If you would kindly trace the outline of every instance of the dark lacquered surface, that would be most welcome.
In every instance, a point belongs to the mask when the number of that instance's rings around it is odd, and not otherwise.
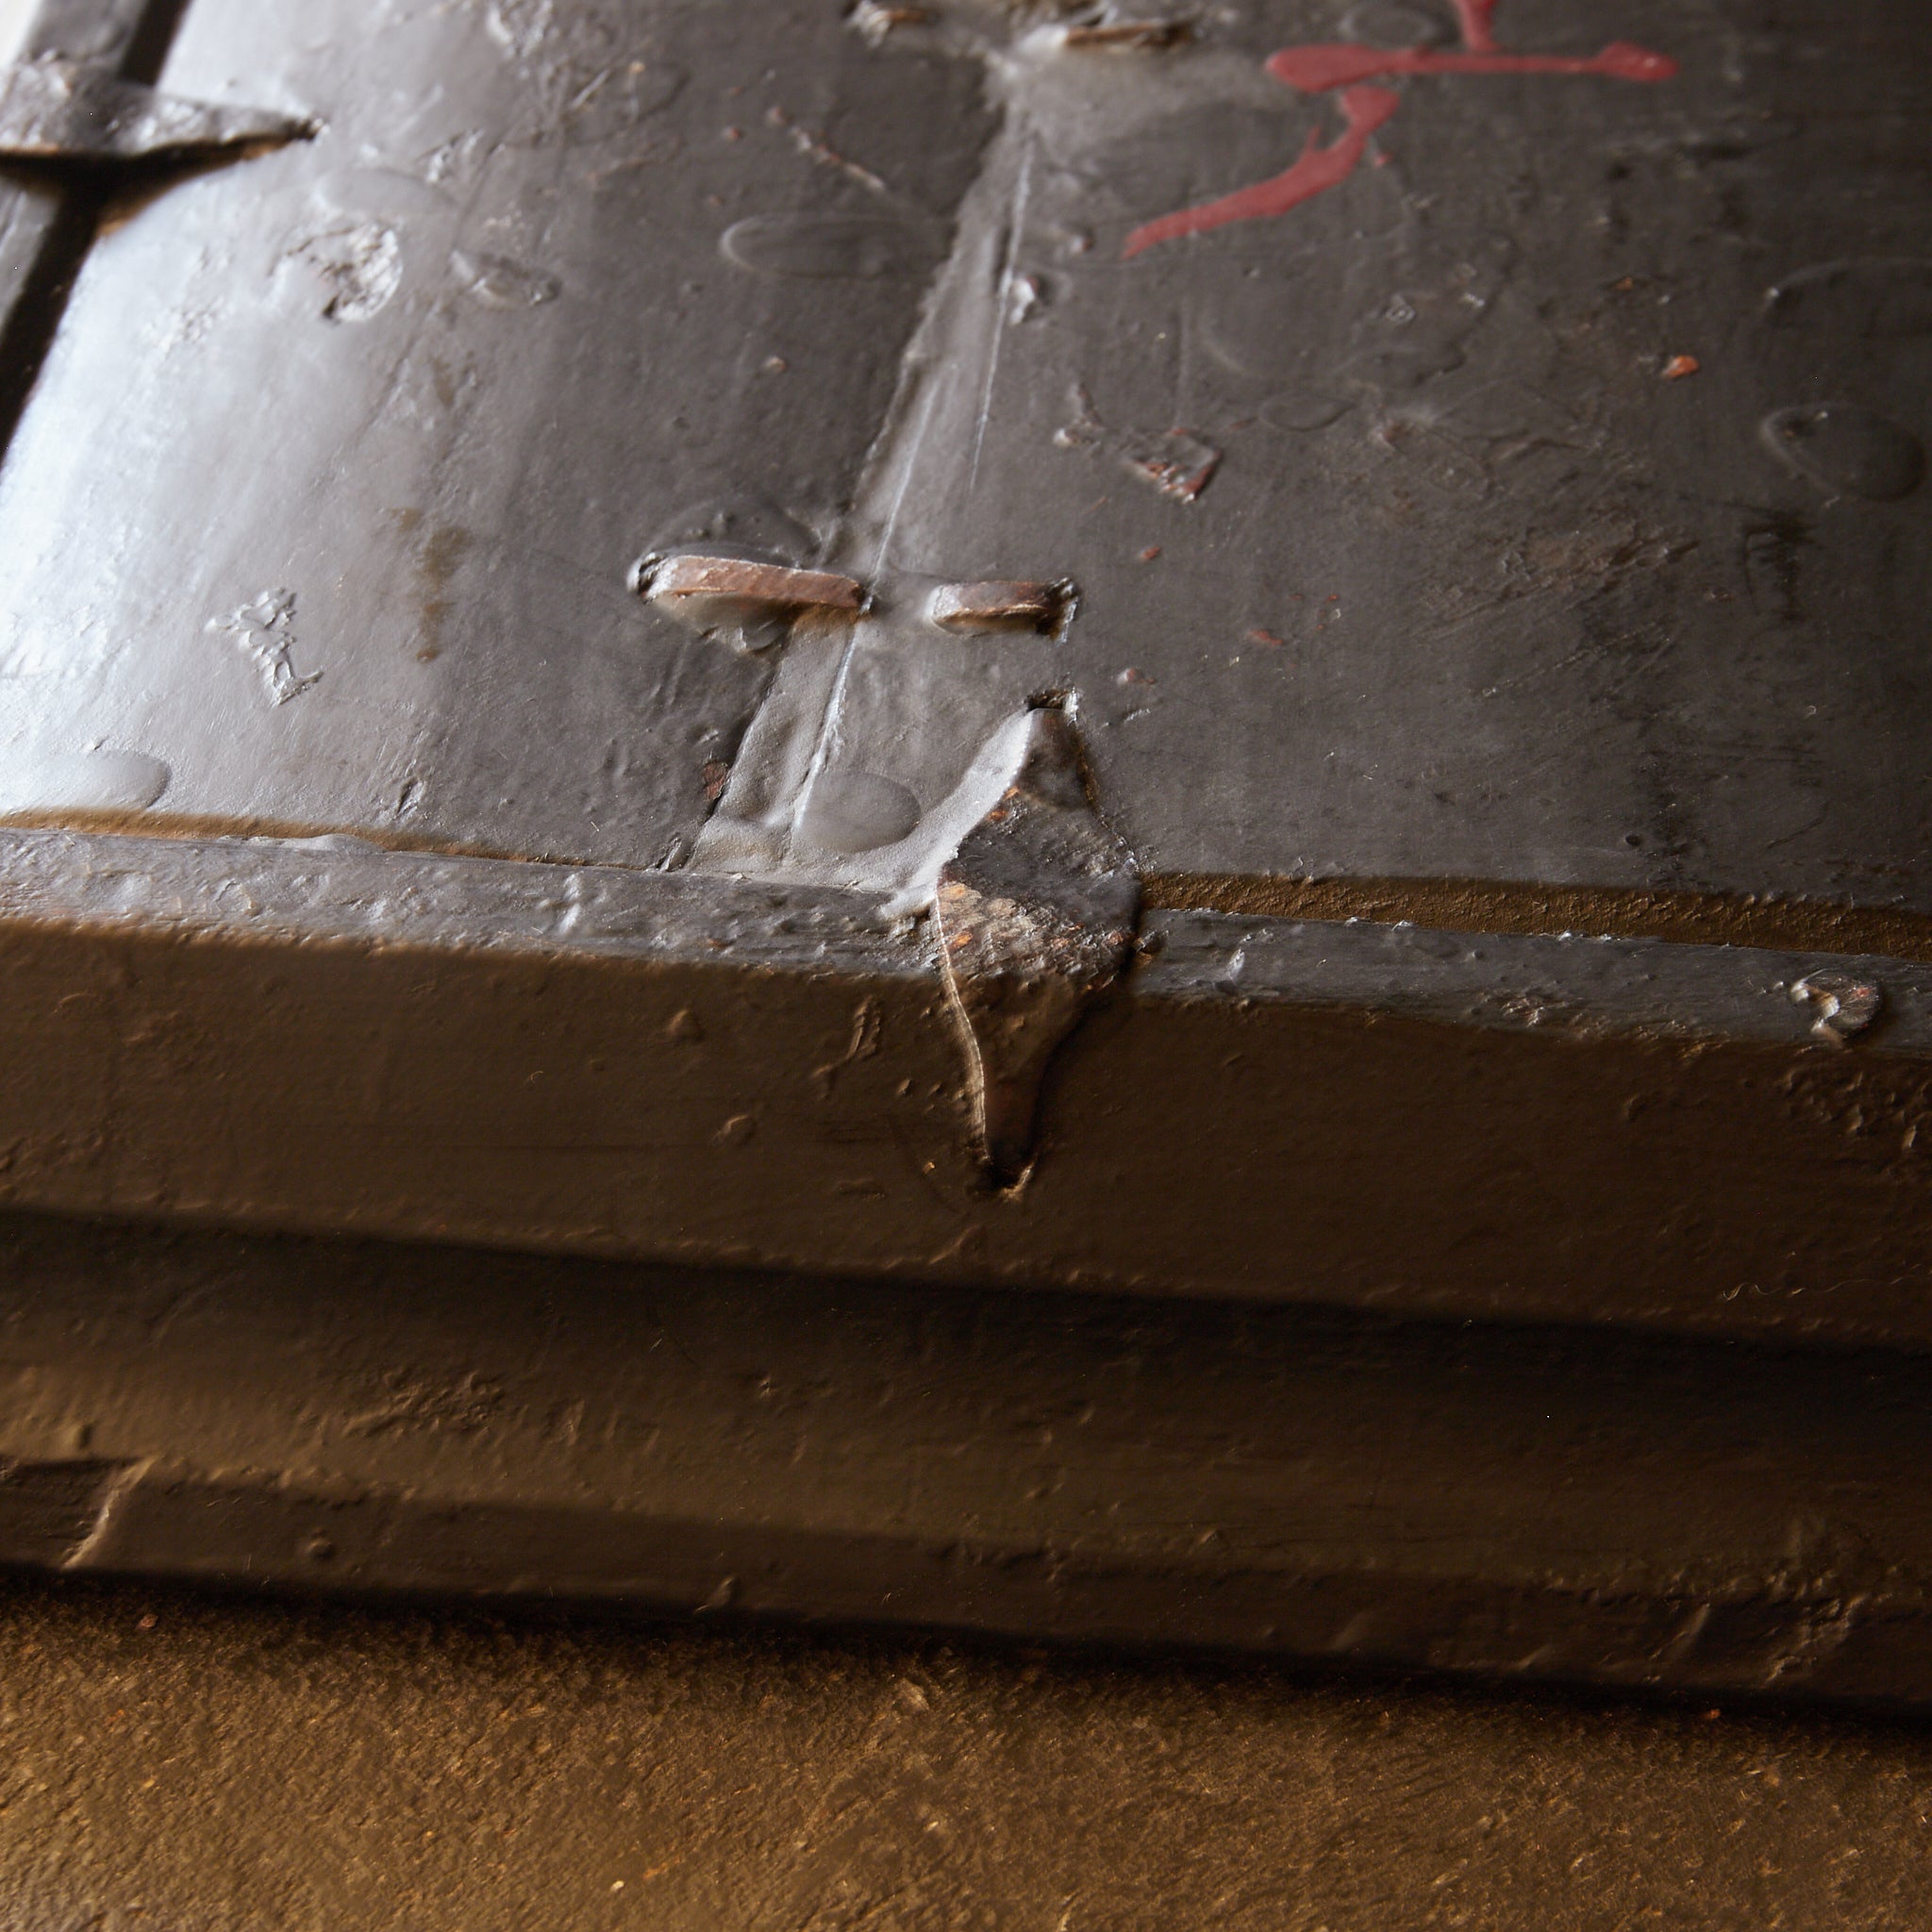
[[[1614,27],[1575,5],[1234,11],[1160,47],[1108,44],[960,1],[919,21],[690,7],[194,3],[156,77],[174,94],[319,118],[312,142],[120,186],[69,304],[37,256],[52,350],[0,479],[0,806],[19,819],[3,939],[20,1070],[0,1108],[1,1192],[21,1205],[836,1269],[1895,1340],[1923,1334],[1925,1084],[1914,1040],[1926,936],[1919,380],[1932,328],[1917,175],[1918,13],[1632,1]],[[1049,1070],[1037,1176],[1010,1196],[985,1188],[919,891],[999,797],[1032,701],[1072,715],[1107,816],[1135,850],[1151,915],[1121,1000]],[[737,650],[632,593],[640,553],[677,543],[833,573],[866,591]],[[941,628],[928,614],[948,581],[1048,585],[1061,632]],[[1262,218],[1213,225],[1214,200],[1307,149]],[[1815,974],[1852,974],[1858,1026],[1823,1039]],[[460,856],[303,842],[333,831]],[[1153,949],[1181,934],[1201,949],[1177,979]]]
[[[195,0],[162,78],[172,92],[320,114],[323,138],[145,197],[98,245],[0,487],[8,803],[58,817],[90,808],[284,824],[645,864],[686,858],[754,713],[765,712],[723,807],[779,818],[750,863],[798,870],[799,776],[761,769],[774,738],[817,745],[810,784],[935,808],[990,731],[1041,687],[1075,691],[1107,805],[1151,871],[1464,878],[1821,896],[1927,909],[1923,437],[1926,335],[1923,16],[1916,8],[1727,5],[1506,3],[1492,24],[1505,49],[1579,58],[1630,40],[1676,63],[1676,75],[1417,72],[1345,180],[1286,213],[1122,254],[1139,224],[1273,174],[1345,128],[1336,98],[1282,86],[1263,58],[1310,42],[1455,46],[1450,10],[1251,6],[1166,52],[1084,48],[961,5],[870,42],[825,8],[271,6]],[[853,568],[879,599],[854,649],[791,649],[776,672],[672,628],[627,598],[624,573],[654,537],[696,533],[722,505],[713,531]],[[1067,640],[959,640],[916,617],[933,577],[1073,576],[1083,602]]]
[[[414,1591],[484,1603],[946,1628],[985,1637],[1174,1647],[1561,1681],[1932,1707],[1932,1523],[1917,1483],[1932,1427],[1924,1356],[1807,1352],[1490,1324],[1400,1324],[1379,1316],[951,1288],[573,1262],[387,1244],[245,1239],[0,1217],[0,1564],[86,1577],[136,1574],[292,1591]]]

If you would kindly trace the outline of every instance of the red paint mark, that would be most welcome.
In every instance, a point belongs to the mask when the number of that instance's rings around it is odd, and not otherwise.
[[[1371,87],[1349,88],[1340,98],[1347,130],[1329,146],[1321,146],[1319,130],[1310,130],[1301,156],[1291,168],[1279,175],[1200,206],[1165,216],[1136,228],[1127,239],[1123,255],[1126,259],[1159,242],[1217,228],[1229,224],[1277,216],[1341,183],[1358,164],[1371,135],[1396,112],[1401,98],[1391,91]]]
[[[1484,52],[1495,50],[1496,45],[1491,24],[1498,0],[1454,0],[1464,46],[1471,51]]]
[[[1672,58],[1628,42],[1613,42],[1591,58],[1510,54],[1489,51],[1443,52],[1423,48],[1384,49],[1339,43],[1285,49],[1270,58],[1265,67],[1273,77],[1303,92],[1319,92],[1383,77],[1414,75],[1522,74],[1575,75],[1597,75],[1643,84],[1672,78],[1679,69]]]
[[[1161,545],[1154,544],[1146,547],[1139,553],[1139,560],[1143,563],[1150,562],[1158,558],[1161,554]]]
[[[1463,44],[1460,51],[1443,52],[1419,46],[1391,50],[1349,43],[1317,43],[1279,50],[1264,63],[1270,76],[1302,92],[1316,93],[1338,90],[1346,129],[1325,147],[1312,129],[1297,161],[1280,175],[1194,208],[1165,215],[1132,230],[1122,253],[1126,259],[1158,243],[1237,223],[1277,216],[1345,181],[1360,162],[1372,134],[1395,115],[1401,96],[1368,82],[1393,76],[1487,74],[1596,75],[1646,84],[1671,79],[1680,69],[1672,58],[1629,42],[1614,42],[1589,58],[1507,53],[1499,48],[1491,24],[1499,0],[1453,0]]]
[[[1244,634],[1247,640],[1269,647],[1277,648],[1285,647],[1285,640],[1277,634],[1264,628],[1256,627],[1249,630]]]
[[[1162,435],[1140,439],[1122,453],[1125,468],[1174,501],[1194,503],[1210,483],[1223,458],[1220,451],[1179,427]]]
[[[1678,354],[1672,357],[1665,362],[1660,373],[1663,380],[1677,380],[1697,374],[1702,366],[1697,357],[1686,354]]]

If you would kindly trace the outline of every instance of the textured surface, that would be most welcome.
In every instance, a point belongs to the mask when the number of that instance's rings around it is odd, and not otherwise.
[[[989,1194],[973,1152],[965,1069],[926,933],[888,929],[857,892],[270,841],[227,842],[8,831],[0,837],[0,1199],[25,1206],[896,1276],[1343,1303],[1459,1316],[1650,1323],[1721,1331],[1923,1343],[1932,1331],[1924,1201],[1932,1145],[1932,979],[1908,962],[1580,937],[1516,937],[1161,911],[1147,920],[1142,958],[1050,1070],[1039,1162],[1018,1193]],[[1879,1016],[1845,1048],[1825,1043],[1797,984],[1823,971],[1876,987]]]
[[[736,8],[589,1],[433,7],[395,0],[205,0],[189,8],[165,68],[169,92],[316,116],[317,140],[129,200],[94,247],[0,485],[0,570],[15,577],[0,625],[0,806],[58,817],[157,808],[178,819],[363,829],[514,852],[663,863],[687,850],[768,673],[655,614],[625,588],[638,556],[678,536],[808,549],[839,511],[889,402],[927,265],[987,132],[976,68],[928,58],[883,64],[830,6],[763,10],[748,34]],[[855,278],[814,279],[809,259],[735,265],[719,238],[748,219],[788,234],[903,242]],[[799,148],[768,108],[891,165],[895,191],[885,199]],[[142,796],[100,762],[120,753],[150,761]]]
[[[122,199],[102,227],[0,481],[0,813],[59,828],[7,835],[0,1196],[23,1204],[703,1260],[1923,1341],[1927,1296],[1926,858],[1922,406],[1932,297],[1924,220],[1923,8],[1874,0],[1854,30],[1811,0],[1570,1],[1349,10],[1267,0],[1170,32],[1091,34],[958,0],[917,19],[606,1],[194,0],[160,76],[173,92],[319,116],[317,140]],[[898,926],[991,801],[976,790],[1035,703],[1076,719],[1104,819],[1136,854],[1155,945],[1045,1080],[1038,1172],[1014,1201],[980,1188],[929,936]],[[634,595],[636,562],[686,544],[739,569],[826,565],[866,593],[738,652]],[[1055,628],[961,633],[932,622],[944,585],[1024,579],[1067,590]],[[1826,1002],[1868,1017],[1842,1054],[1813,1031]],[[1370,911],[1377,927],[1300,924],[1296,913]]]
[[[619,1605],[1361,1660],[1513,1677],[1754,1690],[1932,1707],[1932,1517],[1919,1478],[1932,1454],[1932,1365],[1922,1357],[1817,1353],[1172,1303],[600,1266],[431,1249],[171,1236],[16,1218],[0,1222],[0,1562],[69,1571]]]
[[[1153,874],[1514,883],[1619,894],[1791,895],[1928,914],[1924,519],[1926,16],[1914,0],[1842,8],[1816,0],[1506,0],[1457,54],[1452,10],[1254,0],[1175,34],[1106,39],[958,0],[891,31],[854,33],[830,0],[793,12],[664,5],[194,0],[163,76],[172,91],[320,115],[319,141],[127,205],[95,248],[0,487],[0,715],[9,810],[54,819],[148,811],[187,823],[359,828],[416,841],[639,864],[679,863],[718,804],[710,865],[811,871],[815,827],[888,843],[941,805],[991,732],[1042,690],[1076,696],[1108,809]],[[638,553],[683,538],[848,569],[874,593],[868,616],[750,663],[671,628],[624,592]],[[1077,581],[1080,610],[1065,636],[959,640],[924,617],[935,582],[992,575]],[[1275,176],[1305,151],[1312,174],[1258,217],[1161,240],[1160,220]]]
[[[991,1657],[942,1650],[618,1630],[508,1628],[482,1621],[202,1604],[142,1590],[12,1590],[0,1596],[0,1914],[24,1931],[286,1928],[293,1932],[503,1932],[532,1925],[702,1932],[1164,1932],[1179,1924],[1264,1932],[1478,1926],[1489,1932],[1621,1932],[1657,1924],[1703,1932],[1918,1932],[1932,1913],[1932,1746],[1924,1733],[1795,1722],[1725,1707],[1659,1710],[1469,1700],[1383,1686],[1308,1686],[1257,1673]]]
[[[1927,911],[1925,683],[1917,641],[1926,553],[1919,469],[1925,372],[1923,8],[1865,8],[1856,35],[1829,6],[1511,3],[1493,10],[1506,55],[1461,73],[1411,68],[1393,112],[1322,192],[1274,216],[1144,246],[1146,220],[1269,175],[1342,126],[1331,95],[1281,83],[1299,44],[1452,42],[1450,8],[1269,5],[1228,9],[1168,50],[1099,52],[1041,25],[973,36],[950,8],[931,38],[984,58],[1005,113],[905,370],[892,418],[836,551],[876,587],[879,607],[843,650],[790,653],[713,825],[769,810],[766,742],[807,732],[821,754],[802,792],[886,776],[936,803],[998,722],[1042,686],[1075,691],[1105,802],[1149,871],[1196,880],[1225,874],[1409,882],[1409,896],[1446,877],[1596,889],[1590,923],[1644,892],[1807,895]],[[964,653],[918,621],[932,577],[997,568],[1075,578],[1083,601],[1065,641]],[[1641,81],[1518,68],[1594,54],[1612,36],[1666,57]]]
[[[184,164],[219,158],[228,150],[258,151],[308,137],[310,124],[285,116],[202,106],[104,75],[96,63],[44,58],[0,69],[0,155],[13,160],[112,165],[165,160]]]

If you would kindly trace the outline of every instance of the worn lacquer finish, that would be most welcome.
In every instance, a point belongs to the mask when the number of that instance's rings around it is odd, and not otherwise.
[[[942,798],[999,721],[1041,687],[1073,692],[1107,807],[1152,875],[1187,879],[1484,880],[1594,894],[1590,919],[1636,924],[1652,894],[1927,910],[1922,447],[1927,242],[1912,160],[1925,68],[1918,13],[1881,8],[1852,37],[1830,10],[1630,6],[1520,5],[1470,13],[1434,47],[1340,43],[1325,8],[1248,8],[1174,46],[1085,48],[1050,25],[958,37],[984,59],[1005,109],[838,554],[874,586],[874,613],[847,646],[788,658],[720,813],[772,819],[772,774],[791,756],[794,799],[856,769]],[[995,571],[1070,576],[1082,602],[1064,641],[960,659],[916,621],[934,575]],[[810,856],[777,841],[762,860],[809,875]],[[804,732],[812,758],[765,751]],[[1840,116],[1806,115],[1821,93],[1847,104]],[[744,862],[735,832],[716,863]]]
[[[1582,938],[1530,938],[1157,911],[1144,919],[1138,964],[1046,1070],[1043,1130],[1023,1189],[988,1191],[968,1074],[928,940],[886,930],[879,899],[841,890],[354,850],[16,832],[0,850],[0,1200],[76,1211],[957,1281],[1365,1305],[1416,1314],[1613,1323],[1818,1341],[1932,1342],[1924,1206],[1932,1151],[1932,968],[1890,960]],[[999,977],[1030,944],[1083,991],[1108,968],[1121,874],[1062,874],[1058,898],[1002,914],[981,945],[966,1014],[1024,1054],[1078,1011]],[[959,882],[1004,890],[974,841]],[[1029,1154],[991,1148],[1006,1174]]]
[[[128,1573],[298,1590],[390,1591],[896,1625],[922,1624],[1039,1641],[1208,1645],[1257,1655],[1719,1691],[1932,1702],[1932,1532],[1916,1480],[1932,1442],[1932,1369],[1924,1358],[1812,1354],[1524,1328],[1398,1324],[1370,1316],[941,1288],[916,1297],[884,1286],[358,1244],[170,1235],[0,1215],[0,1310],[13,1351],[0,1422],[0,1561],[82,1577]]]
[[[121,192],[94,241],[0,475],[0,939],[21,1077],[0,1098],[0,1192],[20,1205],[821,1269],[1924,1341],[1926,1317],[1924,967],[1930,956],[1924,377],[1932,323],[1920,11],[1706,0],[1516,0],[1393,16],[1259,3],[1189,22],[1066,19],[986,8],[779,11],[580,0],[193,0],[158,82],[169,93],[312,121],[314,139]],[[1043,714],[1067,734],[1105,915],[1042,926],[1067,881],[978,867]],[[945,1000],[946,884],[974,915]],[[986,1045],[1003,1026],[1014,1069],[997,1123]]]
[[[728,760],[768,675],[641,605],[625,581],[640,554],[681,540],[774,546],[802,563],[835,520],[891,391],[897,355],[984,133],[976,72],[931,58],[885,64],[826,8],[767,20],[753,35],[717,8],[237,2],[191,8],[164,74],[168,92],[312,116],[321,131],[298,149],[142,193],[95,246],[0,487],[0,568],[12,585],[0,616],[0,808],[56,819],[144,808],[168,820],[363,832],[513,853],[675,864],[708,810],[707,766]],[[877,192],[821,164],[767,118],[778,106],[874,153],[894,180]],[[143,801],[84,769],[100,755],[152,758],[166,781]],[[776,238],[748,271],[719,242],[747,221]],[[831,249],[832,279],[801,278],[799,262]],[[940,146],[911,139],[937,119],[951,130]],[[872,251],[842,275],[855,233]]]
[[[741,30],[705,8],[331,3],[332,10],[196,0],[164,76],[170,90],[316,116],[318,142],[146,199],[97,248],[0,489],[9,809],[54,819],[138,808],[73,764],[105,749],[166,768],[148,813],[579,859],[680,863],[722,789],[716,868],[810,874],[809,792],[894,788],[879,826],[941,808],[991,733],[1042,689],[1074,695],[1108,808],[1153,874],[1516,881],[1604,892],[1799,896],[1925,912],[1922,470],[1924,211],[1910,185],[1924,80],[1914,8],[1869,9],[1855,39],[1831,10],[1530,3],[1418,15],[1414,43],[1311,7],[1250,7],[1181,30],[1079,30],[961,6],[847,27],[831,6]],[[760,560],[848,570],[872,597],[866,621],[765,660],[723,659],[624,596],[641,552],[724,541]],[[963,651],[924,618],[933,585],[991,575],[1081,585],[1077,622]],[[1289,166],[1323,176],[1223,225],[1180,220]]]

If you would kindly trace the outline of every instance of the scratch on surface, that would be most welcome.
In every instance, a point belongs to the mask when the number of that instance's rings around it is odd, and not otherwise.
[[[808,805],[825,765],[837,746],[848,685],[860,634],[862,619],[849,625],[808,765],[792,804],[791,823],[795,825]],[[917,425],[906,452],[895,492],[880,536],[871,574],[875,580],[884,571],[892,539],[924,443],[930,429],[941,385],[930,385],[919,411]],[[917,381],[916,369],[910,378]]]
[[[807,159],[843,175],[873,193],[891,198],[892,192],[880,176],[834,150],[823,138],[794,121],[783,107],[775,105],[767,110],[767,125],[786,132],[795,151]]]
[[[1004,267],[996,291],[994,326],[977,415],[974,448],[966,492],[970,498],[975,487],[1005,335],[1012,305],[1012,292],[1020,250],[1024,238],[1035,146],[1029,137],[1024,153],[1007,240]]]
[[[1488,699],[1584,665],[1599,663],[1613,663],[1615,673],[1604,690],[1604,696],[1619,695],[1633,677],[1647,673],[1674,647],[1674,640],[1667,638],[1638,654],[1617,659],[1595,644],[1580,645],[1555,661],[1535,665],[1515,675],[1480,689],[1479,696]],[[1472,621],[1483,614],[1472,613]]]
[[[880,538],[872,571],[873,577],[877,577],[886,568],[891,545],[920,455],[932,424],[940,385],[934,384],[928,391],[920,413],[919,424],[906,455],[898,483]]]
[[[59,1566],[64,1571],[90,1567],[111,1529],[124,1501],[144,1480],[152,1462],[144,1459],[127,1464],[115,1472],[103,1485],[94,1501],[94,1516],[87,1531],[62,1557]]]

